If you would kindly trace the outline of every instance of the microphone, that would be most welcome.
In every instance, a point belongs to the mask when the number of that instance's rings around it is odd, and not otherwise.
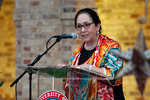
[[[55,38],[62,38],[67,39],[65,38],[70,38],[74,39],[74,40],[78,37],[76,33],[71,33],[73,34],[66,34],[56,35],[52,37]]]

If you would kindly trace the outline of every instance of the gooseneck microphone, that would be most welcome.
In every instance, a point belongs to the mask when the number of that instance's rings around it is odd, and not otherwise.
[[[59,38],[63,39],[70,38],[74,39],[74,40],[78,37],[76,33],[71,33],[73,34],[66,34],[56,35],[52,37],[55,38]]]

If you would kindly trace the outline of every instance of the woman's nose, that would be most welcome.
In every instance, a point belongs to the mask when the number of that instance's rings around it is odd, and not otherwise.
[[[81,31],[83,32],[86,31],[85,27],[81,27]]]

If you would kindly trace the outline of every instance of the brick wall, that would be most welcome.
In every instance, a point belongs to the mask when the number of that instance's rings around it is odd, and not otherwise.
[[[15,85],[11,89],[9,85],[13,82],[15,78],[19,77],[23,72],[23,70],[14,67],[19,66],[25,66],[33,61],[37,55],[42,54],[46,49],[45,45],[47,41],[51,36],[61,34],[71,34],[72,32],[76,32],[74,28],[74,17],[76,12],[80,9],[86,7],[92,8],[97,11],[102,21],[103,33],[116,40],[121,44],[123,50],[127,50],[129,47],[132,48],[137,36],[140,27],[142,27],[144,34],[146,38],[147,47],[150,48],[149,41],[150,41],[149,37],[150,27],[149,29],[150,15],[148,17],[147,23],[141,26],[139,24],[137,20],[140,16],[144,16],[144,0],[82,0],[14,0],[4,0],[0,14],[0,25],[2,26],[1,30],[0,39],[0,73],[0,82],[5,81],[4,85],[0,89],[0,99],[9,100],[15,100]],[[49,65],[57,65],[58,63],[62,63],[67,65],[70,58],[72,52],[82,41],[78,39],[75,40],[68,39],[62,40],[49,50],[47,54],[43,56],[39,62],[34,66],[41,67]],[[134,76],[124,77],[124,89],[126,100],[137,99],[142,99],[137,88],[137,84],[134,79]],[[29,87],[28,74],[24,74],[26,75],[21,79],[17,85],[18,89],[18,100],[28,100],[29,96],[29,92],[28,87]],[[50,80],[40,81],[39,84],[42,84],[41,88],[42,92],[38,93],[37,79],[38,75],[33,73],[32,88],[32,92],[33,100],[37,99],[41,93],[45,92],[45,88],[49,90],[50,87],[48,87]],[[144,98],[148,100],[149,96],[149,85],[146,85],[145,95]],[[48,44],[50,45],[56,40],[54,39]],[[149,78],[148,80],[146,84],[149,84]],[[147,13],[149,14],[150,9]]]
[[[8,100],[13,100],[15,97],[14,92],[14,88],[15,87],[11,88],[10,87],[11,82],[15,79],[15,47],[15,29],[13,17],[13,10],[11,10],[15,7],[14,0],[3,0],[0,12],[0,82],[2,82],[3,80],[4,84],[0,88],[0,99],[3,100],[3,99]]]
[[[119,42],[121,45],[123,50],[128,50],[126,49],[131,48],[133,47],[138,35],[140,27],[141,28],[143,28],[143,30],[145,37],[148,49],[149,47],[150,49],[150,44],[147,42],[150,42],[149,31],[150,30],[149,26],[150,19],[149,21],[150,15],[149,16],[150,11],[148,10],[148,11],[147,22],[144,24],[143,25],[139,24],[138,19],[140,17],[145,17],[145,0],[117,0],[113,1],[109,0],[97,0],[98,13],[102,21],[103,29],[103,34],[107,34],[108,35]],[[148,9],[149,9],[149,7],[150,1],[148,4]]]
[[[122,50],[127,50],[130,48],[132,49],[136,41],[137,37],[139,33],[140,28],[144,29],[143,30],[143,33],[145,37],[145,41],[146,43],[147,49],[150,49],[150,26],[150,10],[149,6],[150,2],[148,4],[148,10],[147,14],[148,14],[146,23],[142,25],[138,22],[138,18],[141,17],[145,17],[145,0],[97,0],[96,5],[96,6],[98,9],[97,11],[102,22],[102,34],[104,34],[118,41],[122,48]],[[138,84],[135,79],[135,76],[131,75],[127,75],[129,76],[124,76],[123,81],[123,89],[125,96],[126,100],[134,100],[132,99],[139,100],[149,100],[150,96],[150,89],[149,91],[150,84],[147,84],[150,82],[150,78],[148,78],[146,83],[143,98],[142,97],[138,89]]]
[[[30,0],[27,3],[26,0],[16,0],[16,7],[14,10],[14,17],[16,28],[16,64],[17,66],[21,65],[25,66],[33,61],[37,55],[44,53],[46,49],[46,43],[49,38],[54,35],[65,34],[69,34],[72,32],[74,32],[73,21],[75,10],[76,1],[74,0],[43,0],[45,1],[37,0],[36,1]],[[41,67],[51,65],[56,65],[60,63],[68,64],[72,50],[72,48],[73,40],[61,40],[61,41],[51,48],[46,55],[43,56],[39,62],[37,62],[35,66],[37,67],[37,66]],[[28,75],[25,75],[19,84],[18,93],[18,98],[21,100],[25,99],[24,100],[28,99],[28,88],[25,87],[28,87]],[[34,91],[37,91],[37,87],[35,86],[34,85],[33,92],[33,99],[37,100],[37,93]],[[37,84],[36,75],[33,75],[33,84]],[[56,39],[52,39],[49,44],[49,46],[53,43],[54,43]],[[17,76],[23,72],[18,69],[17,70]]]
[[[70,34],[75,31],[74,26],[74,18],[76,11],[76,7],[81,8],[86,7],[84,6],[88,4],[91,8],[91,6],[95,7],[95,3],[93,0],[89,0],[88,2],[85,0],[79,0],[81,1],[73,0],[41,0],[28,0],[28,2],[25,1],[27,0],[15,0],[16,6],[14,10],[14,17],[16,29],[16,66],[20,65],[25,66],[33,61],[36,56],[43,53],[46,50],[45,45],[47,41],[50,37],[54,35],[65,34]],[[47,54],[43,56],[41,60],[37,62],[35,66],[41,67],[49,65],[56,65],[60,63],[68,65],[72,52],[75,48],[75,44],[81,43],[80,39],[75,41],[70,39],[64,39],[66,40],[62,40],[58,43],[52,48],[51,48]],[[29,96],[28,87],[28,74],[26,74],[20,81],[18,84],[18,99],[21,100],[27,100]],[[33,92],[33,99],[37,99],[38,95],[37,90],[37,78],[38,76],[33,74],[33,85],[34,83],[32,94]],[[17,68],[16,71],[16,77],[20,75],[23,71]],[[49,46],[56,41],[53,38],[49,44]],[[41,89],[46,91],[48,87],[44,87]],[[42,83],[42,85],[47,85],[48,81],[46,82]],[[40,91],[39,96],[41,93]]]

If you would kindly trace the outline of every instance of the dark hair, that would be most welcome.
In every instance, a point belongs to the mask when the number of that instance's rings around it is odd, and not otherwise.
[[[99,22],[101,25],[101,19],[100,21],[99,17],[95,11],[89,8],[86,8],[79,10],[75,16],[75,28],[76,26],[77,22],[76,24],[77,18],[78,16],[83,13],[87,13],[92,19],[95,25],[97,25]],[[101,29],[102,29],[100,25],[99,33],[100,32],[101,34]]]

